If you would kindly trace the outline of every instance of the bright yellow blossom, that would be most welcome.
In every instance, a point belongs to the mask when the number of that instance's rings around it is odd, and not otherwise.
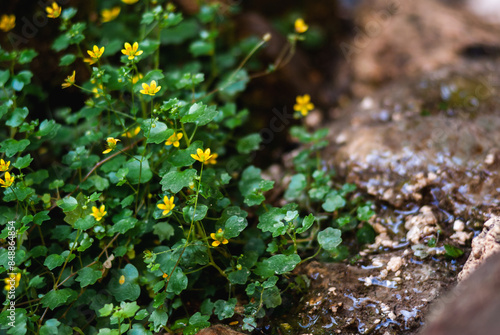
[[[94,217],[96,221],[100,221],[107,213],[105,210],[105,205],[101,205],[99,209],[97,207],[93,206],[92,208],[92,212],[90,215]]]
[[[212,246],[215,247],[219,246],[222,242],[222,244],[227,244],[228,242],[228,241],[223,235],[223,230],[219,228],[220,229],[216,232],[218,233],[212,233],[211,232],[210,237],[215,240],[212,242]]]
[[[112,21],[113,20],[118,17],[119,14],[121,9],[121,8],[117,6],[110,9],[103,9],[101,12],[101,19],[103,23]]]
[[[125,276],[123,275],[121,275],[119,279],[119,284],[122,285],[125,283]]]
[[[74,85],[75,81],[75,76],[76,72],[74,70],[72,74],[73,75],[68,76],[65,80],[63,84],[61,84],[62,88],[64,89],[69,87],[73,85]]]
[[[0,159],[0,172],[6,171],[8,170],[10,165],[10,161],[5,162],[3,159]]]
[[[165,143],[165,145],[172,145],[175,147],[179,147],[180,143],[179,140],[183,137],[183,133],[175,133],[169,137]]]
[[[138,42],[134,42],[132,46],[129,42],[125,43],[124,45],[125,49],[122,49],[121,52],[125,55],[127,55],[129,60],[131,60],[135,58],[135,57],[140,55],[144,52],[142,50],[138,50],[139,44],[138,46]]]
[[[218,154],[217,153],[213,153],[211,157],[206,163],[206,164],[210,164],[214,165],[218,163],[217,162]]]
[[[10,187],[13,183],[15,179],[15,176],[13,175],[11,176],[9,172],[5,172],[4,179],[5,177],[5,181],[1,179],[0,180],[0,186],[5,188]]]
[[[15,27],[15,19],[16,21],[15,15],[2,15],[0,19],[0,30],[7,32],[11,30]]]
[[[164,273],[163,272],[162,278],[167,279],[168,278],[168,274]]]
[[[21,273],[13,274],[15,273],[10,273],[8,278],[5,278],[4,281],[5,285],[6,284],[4,288],[6,291],[10,291],[13,287],[16,288],[20,285],[19,284],[21,277]]]
[[[164,196],[163,201],[165,203],[161,204],[158,204],[157,207],[163,211],[162,215],[166,215],[175,207],[174,200],[174,196],[171,196],[169,200],[168,196]]]
[[[110,152],[116,148],[117,144],[120,140],[112,137],[108,137],[106,141],[107,143],[107,148],[104,152],[103,150],[103,154],[106,154]]]
[[[303,33],[307,31],[309,27],[308,26],[304,21],[302,18],[300,18],[296,20],[294,25],[295,27],[295,31],[298,33]]]
[[[132,131],[128,131],[125,133],[121,135],[123,136],[127,136],[125,137],[131,138],[135,137],[140,131],[141,130],[140,126],[138,126]]]
[[[94,93],[94,97],[97,98],[104,95],[103,92],[103,90],[104,88],[102,84],[98,84],[98,85],[92,88],[92,92]]]
[[[211,159],[213,155],[211,155],[211,151],[208,147],[204,152],[202,149],[198,148],[197,150],[197,154],[191,154],[191,157],[201,162],[202,163],[206,163]]]
[[[137,0],[121,0],[122,2],[129,5],[134,4],[139,1]]]
[[[305,116],[309,113],[308,112],[314,109],[314,105],[310,102],[310,97],[308,94],[304,94],[306,95],[296,97],[296,103],[293,107],[295,111],[299,112],[303,115],[301,116]]]
[[[55,19],[56,18],[60,16],[62,9],[56,2],[53,2],[51,6],[46,7],[47,17]]]
[[[153,96],[161,89],[161,86],[157,86],[157,84],[155,80],[152,80],[150,84],[149,85],[145,83],[142,84],[143,90],[140,90],[140,93]]]
[[[135,84],[141,79],[144,77],[142,73],[140,73],[138,74],[133,76],[132,79],[132,83]]]
[[[93,50],[87,50],[88,55],[89,53],[90,58],[86,58],[83,60],[91,65],[97,62],[102,55],[105,49],[104,46],[100,48],[96,45],[94,45],[93,48]]]

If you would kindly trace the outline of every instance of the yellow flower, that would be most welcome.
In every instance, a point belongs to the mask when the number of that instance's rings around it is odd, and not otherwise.
[[[215,247],[219,246],[222,242],[222,244],[227,244],[228,242],[228,241],[223,235],[223,231],[224,230],[220,229],[216,232],[218,233],[212,233],[211,232],[210,237],[215,240],[212,242],[212,246]]]
[[[13,175],[11,176],[9,172],[5,172],[4,179],[5,177],[5,181],[1,179],[0,180],[0,185],[5,188],[10,187],[13,183],[15,179],[15,176]]]
[[[3,159],[0,159],[0,172],[6,171],[8,170],[10,165],[10,161],[5,162]]]
[[[21,273],[13,274],[15,273],[10,273],[8,278],[5,278],[4,281],[5,285],[6,284],[4,288],[6,291],[10,291],[13,287],[16,288],[20,285],[19,284],[21,277]]]
[[[296,102],[297,102],[294,106],[294,110],[301,113],[304,117],[305,116],[309,113],[308,112],[314,109],[314,105],[310,102],[310,97],[308,94],[304,94],[306,95],[296,97]]]
[[[15,27],[15,19],[16,21],[15,15],[2,15],[0,19],[0,30],[7,32],[11,30]]]
[[[158,204],[157,206],[158,208],[163,210],[163,211],[162,215],[166,215],[175,207],[174,200],[174,196],[171,196],[169,200],[168,196],[164,196],[163,201],[165,203],[161,204]]]
[[[144,77],[142,73],[140,73],[138,74],[133,76],[132,79],[132,83],[135,84],[141,79]]]
[[[125,49],[122,49],[121,52],[125,55],[127,55],[129,60],[131,60],[135,58],[135,57],[140,55],[144,52],[142,50],[138,50],[139,44],[138,46],[138,42],[134,42],[132,46],[128,42],[124,44]]]
[[[110,9],[103,9],[101,12],[102,21],[103,23],[112,21],[113,20],[119,15],[121,9],[117,6]]]
[[[105,210],[105,205],[100,205],[102,206],[98,209],[97,207],[93,206],[92,208],[92,212],[90,215],[94,217],[97,220],[95,221],[100,221],[107,213]]]
[[[86,58],[83,60],[91,65],[97,62],[98,60],[102,55],[105,49],[104,46],[100,48],[96,45],[94,45],[93,48],[93,50],[87,50],[88,55],[89,53],[90,58]]]
[[[152,80],[150,84],[149,85],[145,83],[142,84],[143,90],[140,90],[140,93],[153,96],[161,89],[161,86],[157,86],[157,84],[155,80]]]
[[[51,6],[46,7],[47,17],[55,19],[56,18],[60,16],[62,8],[55,2],[53,2]]]
[[[94,97],[97,98],[104,95],[103,93],[103,89],[104,89],[102,84],[98,84],[97,86],[92,88],[92,92],[94,93]]]
[[[167,277],[168,279],[168,274],[164,273],[163,272],[162,278],[166,279]]]
[[[214,155],[211,155],[211,151],[208,147],[204,152],[202,149],[198,148],[197,150],[197,154],[191,154],[191,157],[201,162],[201,163],[205,163],[209,161],[212,157]]]
[[[179,147],[180,144],[179,141],[183,136],[183,133],[175,133],[169,137],[165,143],[165,145],[172,145],[175,147]]]
[[[121,0],[122,2],[129,5],[134,4],[139,1],[137,0]]]
[[[218,154],[217,153],[213,153],[211,157],[206,163],[206,164],[210,164],[214,165],[218,163],[217,162]]]
[[[74,85],[75,81],[75,76],[76,72],[74,70],[72,74],[66,78],[64,83],[62,84],[61,85],[63,89],[66,88],[70,87],[70,86]]]
[[[301,17],[295,21],[295,31],[298,33],[303,33],[307,31],[309,27],[308,26]]]
[[[141,129],[139,125],[138,127],[137,127],[132,131],[128,131],[125,133],[121,135],[123,136],[127,136],[125,137],[131,138],[135,137],[140,131]]]
[[[103,150],[103,154],[106,154],[110,152],[116,148],[117,142],[121,141],[112,137],[108,137],[106,141],[107,141],[107,148],[104,152]]]
[[[123,275],[121,275],[119,279],[119,284],[122,285],[125,283],[125,276]]]

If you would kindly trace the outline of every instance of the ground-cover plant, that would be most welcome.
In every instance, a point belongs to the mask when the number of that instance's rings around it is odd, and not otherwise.
[[[0,134],[0,185],[3,189],[1,211],[0,273],[6,277],[6,299],[0,317],[0,327],[10,334],[38,333],[43,334],[151,334],[160,330],[193,334],[218,318],[252,332],[267,310],[281,305],[281,294],[290,283],[282,276],[323,250],[336,256],[341,242],[341,229],[352,230],[372,215],[368,205],[345,199],[353,189],[349,184],[337,190],[331,182],[331,173],[322,167],[316,152],[326,145],[324,129],[311,134],[299,126],[291,131],[305,146],[295,160],[296,172],[284,197],[290,202],[281,208],[266,202],[264,193],[274,188],[274,182],[263,178],[262,173],[249,159],[262,140],[258,133],[246,135],[243,126],[252,117],[249,111],[238,107],[236,99],[251,78],[272,72],[287,62],[308,27],[298,19],[289,37],[290,44],[275,63],[261,71],[258,63],[251,63],[252,56],[272,37],[268,35],[227,44],[222,35],[227,34],[229,9],[216,3],[202,4],[196,15],[184,15],[171,4],[160,1],[101,1],[99,22],[76,21],[77,9],[52,3],[45,9],[47,17],[58,22],[61,34],[53,39],[52,49],[66,78],[62,78],[60,92],[42,92],[28,66],[39,53],[34,49],[0,48],[1,123]],[[40,120],[31,112],[33,95],[56,94],[63,97],[70,90],[82,93],[87,99],[80,109],[58,108],[50,118]],[[308,96],[297,97],[297,117],[305,116],[313,107]],[[9,32],[13,27],[11,16],[1,19],[2,30]]]

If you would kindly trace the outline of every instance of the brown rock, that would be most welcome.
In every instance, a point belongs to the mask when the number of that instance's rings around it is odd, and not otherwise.
[[[460,282],[468,277],[482,264],[490,257],[495,254],[500,253],[500,217],[494,216],[484,224],[483,231],[476,237],[472,240],[472,250],[470,255],[462,270],[457,277]]]
[[[500,280],[500,252],[492,256],[466,279],[463,281],[445,297],[439,300],[434,304],[433,311],[429,316],[428,320],[428,324],[420,334],[423,335],[474,335],[478,334],[485,335],[494,335],[499,334],[500,328]]]
[[[372,0],[364,2],[357,16],[355,35],[351,42],[341,45],[344,55],[352,66],[355,79],[359,85],[354,89],[358,93],[368,92],[365,88],[395,79],[431,71],[448,64],[456,63],[467,48],[480,45],[495,46],[500,45],[499,25],[488,24],[471,13],[463,7],[445,5],[442,1],[432,0],[406,1],[402,0]]]
[[[215,325],[208,328],[203,329],[196,334],[199,335],[246,335],[243,333],[241,333],[233,330],[225,326],[221,325]]]

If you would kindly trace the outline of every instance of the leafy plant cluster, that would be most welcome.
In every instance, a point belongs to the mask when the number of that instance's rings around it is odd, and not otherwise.
[[[15,326],[9,326],[8,299],[0,315],[0,328],[11,334],[151,334],[160,330],[193,334],[219,319],[250,332],[267,310],[281,305],[281,293],[291,284],[286,275],[298,265],[323,251],[335,258],[341,253],[341,232],[353,230],[372,216],[369,204],[348,197],[355,190],[350,184],[338,189],[332,185],[332,172],[322,167],[316,152],[326,145],[326,129],[311,134],[301,125],[292,129],[292,133],[305,147],[294,160],[296,173],[284,195],[288,203],[280,208],[266,202],[265,193],[275,187],[274,182],[262,177],[262,170],[250,164],[249,154],[258,149],[261,141],[258,133],[245,135],[244,124],[253,116],[235,102],[252,77],[274,71],[287,56],[263,71],[246,69],[259,66],[249,59],[271,37],[251,38],[229,44],[225,43],[230,25],[228,9],[216,3],[203,3],[196,15],[184,15],[171,4],[159,1],[101,1],[101,16],[97,23],[77,21],[77,8],[61,8],[56,2],[46,9],[48,17],[59,22],[60,35],[55,37],[51,47],[65,76],[60,92],[46,92],[35,81],[29,65],[39,54],[34,49],[0,49],[0,60],[5,67],[0,72],[0,140],[2,201],[0,219],[3,229],[0,236],[0,272],[8,278],[10,265],[15,265]],[[85,103],[78,109],[64,107],[53,110],[53,118],[39,120],[33,113],[33,99],[43,99],[48,93],[63,96],[69,92],[85,95]],[[289,37],[291,53],[308,26],[301,20]],[[306,115],[312,105],[308,96],[298,98],[297,116]],[[366,227],[358,231],[364,244],[372,238]],[[9,238],[9,221],[15,225],[16,239]],[[9,252],[8,245],[14,239],[16,252]]]

